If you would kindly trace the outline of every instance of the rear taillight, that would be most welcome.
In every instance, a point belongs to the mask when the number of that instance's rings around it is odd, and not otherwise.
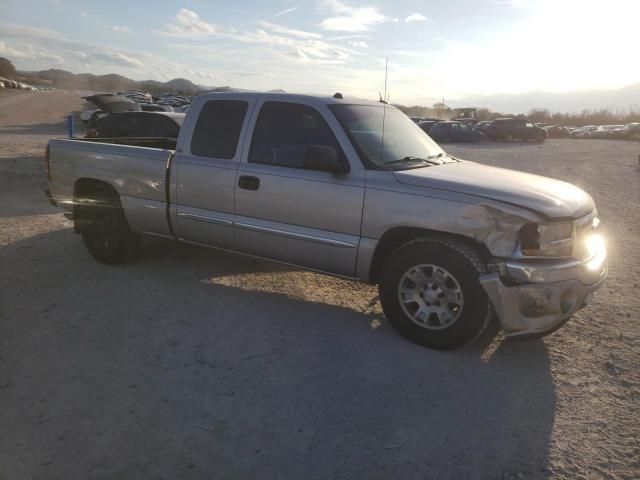
[[[47,177],[48,180],[52,180],[51,176],[50,161],[50,147],[51,146],[47,145],[45,152],[44,160]]]

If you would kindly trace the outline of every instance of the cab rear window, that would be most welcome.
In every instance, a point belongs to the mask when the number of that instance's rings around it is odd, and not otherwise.
[[[198,118],[191,141],[191,154],[199,156],[223,159],[232,159],[235,155],[242,127],[248,107],[247,102],[231,100],[214,100],[206,103],[203,107]]]

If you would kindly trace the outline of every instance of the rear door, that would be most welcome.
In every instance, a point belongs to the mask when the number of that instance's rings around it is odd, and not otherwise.
[[[236,175],[241,153],[240,145],[246,130],[249,117],[256,97],[241,96],[235,97],[226,93],[223,98],[205,99],[199,114],[194,125],[184,125],[185,133],[184,137],[188,139],[188,132],[192,132],[190,142],[185,142],[177,153],[174,163],[176,169],[175,184],[175,198],[176,234],[180,239],[196,243],[230,249],[234,248],[233,226],[234,210],[234,194]]]
[[[318,270],[348,276],[354,276],[360,232],[364,192],[364,171],[344,133],[326,105],[313,106],[291,101],[267,101],[263,99],[257,105],[250,146],[244,154],[239,168],[236,192],[236,245],[240,251]],[[349,163],[351,172],[341,175],[306,169],[303,162],[306,150],[313,145],[329,146],[336,149],[343,161]],[[346,150],[351,158],[347,159]]]

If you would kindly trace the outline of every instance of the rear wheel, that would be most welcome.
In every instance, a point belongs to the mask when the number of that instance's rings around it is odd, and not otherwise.
[[[399,248],[390,256],[383,268],[379,289],[381,303],[386,316],[399,333],[414,343],[441,350],[457,348],[475,339],[486,329],[493,317],[493,310],[489,300],[479,281],[479,276],[486,271],[479,254],[464,243],[444,238],[432,239],[424,238],[410,242]]]
[[[83,199],[77,209],[76,220],[85,246],[94,259],[104,264],[115,264],[122,263],[134,257],[138,251],[140,240],[139,236],[131,232],[118,199],[109,194],[102,194],[90,199]]]

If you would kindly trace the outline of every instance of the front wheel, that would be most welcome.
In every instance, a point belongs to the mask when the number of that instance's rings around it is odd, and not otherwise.
[[[479,276],[486,271],[484,263],[476,251],[465,244],[456,240],[423,238],[408,243],[398,248],[389,258],[383,268],[379,289],[381,303],[388,320],[400,334],[414,343],[440,350],[447,350],[462,346],[478,337],[490,323],[493,317],[493,310],[488,297],[479,282]]]

